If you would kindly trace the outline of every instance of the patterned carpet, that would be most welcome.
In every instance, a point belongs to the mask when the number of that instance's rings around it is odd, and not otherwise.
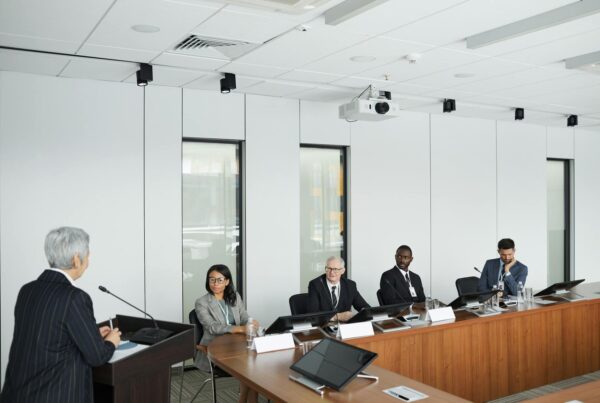
[[[592,373],[577,377],[561,381],[491,401],[491,403],[515,403],[520,402],[571,387],[592,381],[600,380],[600,370]],[[202,384],[202,382],[209,377],[200,371],[193,369],[188,369],[185,372],[181,397],[181,403],[189,403]],[[236,403],[239,392],[239,383],[233,378],[221,378],[217,380],[217,401],[220,403]],[[180,369],[174,369],[172,375],[171,403],[178,403],[181,382]],[[212,388],[210,383],[208,383],[193,403],[212,402]],[[259,402],[266,402],[268,401],[260,396]]]

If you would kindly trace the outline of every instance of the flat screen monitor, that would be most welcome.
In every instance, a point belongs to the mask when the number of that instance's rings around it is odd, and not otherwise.
[[[328,323],[330,320],[336,313],[335,311],[325,311],[321,312],[311,313],[298,315],[282,316],[278,317],[265,331],[266,334],[283,333],[294,330],[306,330],[312,327],[321,327]]]
[[[579,284],[585,281],[585,279],[580,279],[578,280],[574,280],[556,283],[539,292],[534,295],[537,296],[543,296],[555,294],[560,292],[569,290]]]
[[[339,390],[347,384],[376,358],[377,354],[339,341],[334,339],[327,338],[324,339],[292,365],[290,368],[313,381],[334,389]]]
[[[487,291],[473,293],[469,293],[461,295],[449,304],[453,309],[457,309],[465,306],[477,304],[481,304],[489,299],[499,291],[496,290],[491,290]]]
[[[347,323],[352,323],[368,321],[375,320],[384,320],[390,317],[394,317],[400,315],[404,311],[410,307],[411,303],[401,303],[397,304],[385,305],[380,306],[364,308],[351,318]]]

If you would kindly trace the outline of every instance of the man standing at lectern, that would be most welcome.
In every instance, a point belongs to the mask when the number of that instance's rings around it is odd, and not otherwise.
[[[49,232],[45,241],[45,252],[50,268],[45,270],[36,280],[23,286],[19,292],[15,308],[15,319],[13,339],[10,351],[4,386],[0,398],[0,402],[47,402],[76,403],[93,401],[92,367],[99,366],[107,362],[120,342],[120,333],[118,329],[112,330],[106,326],[98,329],[93,313],[92,301],[88,294],[75,286],[74,281],[83,275],[89,264],[89,235],[79,228],[61,227]]]
[[[485,291],[492,290],[494,285],[498,286],[502,283],[504,287],[504,295],[516,295],[519,281],[524,285],[528,274],[528,270],[527,266],[517,260],[515,256],[515,244],[513,240],[509,238],[503,238],[498,243],[498,250],[499,258],[487,260],[485,264],[480,278],[478,287],[479,291]]]

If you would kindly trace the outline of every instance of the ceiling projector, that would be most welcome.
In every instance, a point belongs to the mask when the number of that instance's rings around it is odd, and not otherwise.
[[[391,93],[387,91],[379,91],[379,97],[373,97],[372,94],[366,99],[358,97],[347,103],[339,106],[339,117],[348,121],[357,121],[361,120],[366,121],[379,121],[399,116],[400,108],[399,104],[391,101]]]

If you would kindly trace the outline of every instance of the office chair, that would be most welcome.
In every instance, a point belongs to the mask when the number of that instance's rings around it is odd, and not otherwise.
[[[378,289],[376,295],[377,293],[377,299],[380,306],[386,305],[384,303],[382,290],[380,289]]]
[[[192,403],[201,392],[208,382],[212,381],[213,397],[213,402],[217,403],[216,384],[215,379],[227,377],[231,377],[231,375],[215,365],[210,361],[210,377],[204,381],[199,389],[189,403]],[[205,347],[199,344],[203,336],[203,328],[196,315],[195,309],[191,309],[188,316],[190,324],[194,325],[195,329],[195,342],[197,351],[202,351]],[[183,383],[183,373],[182,371],[179,402],[181,402],[182,389]]]
[[[289,298],[289,302],[290,310],[292,315],[296,315],[308,313],[308,293],[302,293],[293,295]]]
[[[458,278],[455,283],[459,296],[470,293],[474,293],[478,292],[479,278],[474,276],[470,276],[468,277]]]

